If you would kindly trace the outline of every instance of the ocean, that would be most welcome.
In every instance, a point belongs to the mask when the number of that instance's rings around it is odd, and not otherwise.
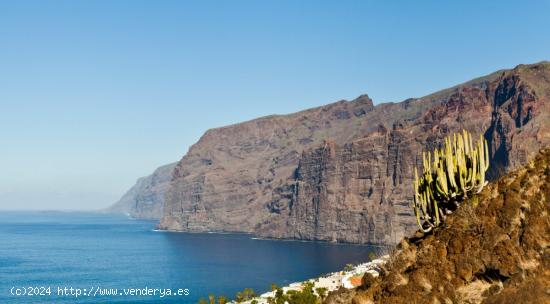
[[[0,303],[197,303],[201,297],[206,298],[210,293],[234,298],[235,292],[251,287],[257,294],[269,291],[271,284],[285,285],[342,269],[348,263],[355,264],[368,261],[369,252],[375,251],[374,247],[366,246],[292,241],[260,240],[246,234],[183,233],[154,231],[155,222],[131,219],[123,216],[80,212],[21,212],[1,211],[0,216]]]

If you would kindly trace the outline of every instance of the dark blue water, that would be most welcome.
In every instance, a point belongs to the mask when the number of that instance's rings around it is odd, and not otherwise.
[[[342,269],[346,263],[366,262],[373,247],[307,242],[256,240],[245,234],[196,234],[157,232],[153,231],[155,222],[133,220],[119,216],[85,213],[39,212],[0,212],[0,303],[192,303],[197,303],[198,299],[211,293],[233,297],[237,291],[250,287],[259,293],[267,291],[272,283],[283,285]],[[29,291],[29,287],[39,287],[31,290],[42,295],[11,296],[11,292]],[[110,292],[117,290],[117,295],[100,295],[106,289]],[[125,295],[132,288],[137,289],[134,295]],[[67,295],[58,291],[67,287]],[[156,295],[138,295],[152,292]]]

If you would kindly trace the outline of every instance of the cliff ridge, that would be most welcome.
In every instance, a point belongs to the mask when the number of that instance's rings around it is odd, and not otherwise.
[[[214,231],[254,233],[262,237],[379,244],[392,244],[414,230],[415,224],[409,205],[412,198],[412,167],[422,165],[418,156],[422,150],[432,150],[449,134],[465,128],[475,136],[483,135],[490,144],[491,164],[489,177],[494,179],[522,165],[540,149],[550,144],[550,62],[520,66],[510,70],[503,70],[421,98],[411,98],[399,103],[376,104],[366,94],[352,101],[343,101],[287,115],[274,115],[207,131],[175,166],[170,179],[161,188],[165,201],[159,225],[160,229],[195,232]]]

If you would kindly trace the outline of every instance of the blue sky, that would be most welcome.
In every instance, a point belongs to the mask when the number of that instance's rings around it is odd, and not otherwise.
[[[105,207],[122,195],[139,177],[150,173],[158,166],[178,160],[206,129],[276,113],[287,113],[367,93],[378,103],[420,96],[503,68],[550,59],[550,1],[294,1],[0,1],[0,209],[89,209]]]

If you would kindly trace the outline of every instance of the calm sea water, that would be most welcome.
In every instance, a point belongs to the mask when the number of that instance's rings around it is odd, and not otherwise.
[[[0,303],[197,303],[198,299],[211,293],[233,297],[237,291],[250,287],[259,293],[267,291],[272,283],[282,285],[303,280],[342,269],[346,263],[357,263],[367,261],[369,252],[374,251],[373,247],[308,242],[257,240],[246,234],[197,234],[158,232],[153,231],[156,222],[135,220],[120,216],[87,213],[37,212],[0,212]],[[30,291],[43,295],[12,296],[12,292],[18,292]],[[117,295],[100,295],[116,290]],[[58,289],[67,287],[68,295]],[[136,295],[126,295],[133,288]],[[138,295],[153,292],[157,295]]]

